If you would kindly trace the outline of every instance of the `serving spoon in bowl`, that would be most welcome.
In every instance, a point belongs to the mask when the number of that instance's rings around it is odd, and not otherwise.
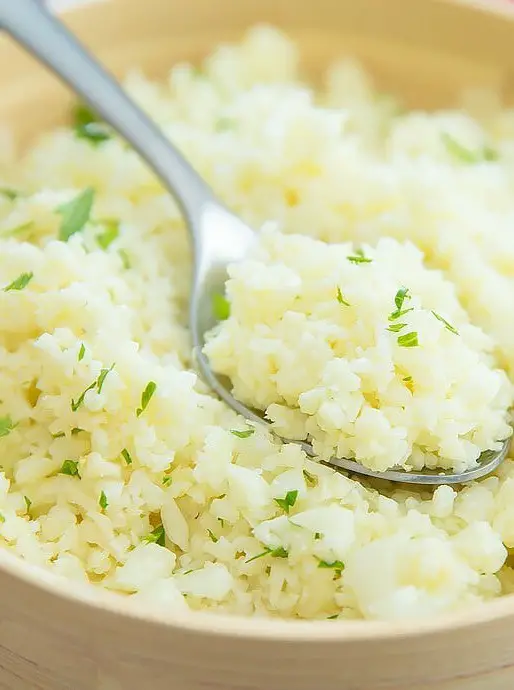
[[[228,265],[246,258],[256,238],[255,232],[223,205],[206,183],[158,128],[130,98],[119,84],[45,7],[41,0],[0,0],[0,26],[66,83],[138,152],[175,198],[183,214],[191,237],[194,259],[194,273],[190,304],[190,325],[196,364],[204,380],[219,397],[238,413],[251,422],[271,426],[261,413],[242,404],[230,393],[230,381],[214,373],[203,351],[205,336],[217,323],[213,308],[213,294],[224,294]],[[480,456],[476,467],[460,473],[435,470],[411,472],[400,469],[376,472],[353,460],[334,457],[324,463],[351,473],[389,481],[425,485],[460,484],[482,477],[494,471],[507,456],[510,444],[509,439],[502,442],[500,450],[486,451]],[[311,445],[299,442],[309,456],[315,455]]]

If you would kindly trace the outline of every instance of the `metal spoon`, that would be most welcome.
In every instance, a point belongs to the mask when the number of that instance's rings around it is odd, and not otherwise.
[[[159,129],[126,94],[113,77],[96,61],[67,29],[46,10],[41,0],[0,0],[0,26],[63,80],[133,146],[174,196],[182,211],[191,236],[195,260],[190,310],[190,324],[196,363],[206,382],[230,407],[250,421],[270,426],[261,413],[248,408],[235,399],[230,392],[230,382],[215,375],[202,351],[205,335],[216,323],[212,308],[212,294],[224,292],[228,264],[241,260],[246,256],[255,239],[255,233],[220,202],[205,182],[165,137]],[[483,452],[476,468],[459,473],[433,471],[409,472],[400,469],[377,473],[349,459],[333,458],[326,463],[353,473],[390,481],[424,485],[457,484],[477,479],[494,471],[507,456],[511,439],[503,442],[501,450]],[[307,453],[314,456],[312,447],[306,443],[300,443]]]

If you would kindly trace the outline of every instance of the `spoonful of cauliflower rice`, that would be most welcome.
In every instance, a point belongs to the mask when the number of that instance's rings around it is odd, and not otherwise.
[[[255,423],[267,423],[280,438],[301,442],[305,450],[328,464],[357,473],[402,482],[436,484],[465,482],[492,472],[507,455],[511,433],[509,410],[513,396],[512,385],[497,361],[494,341],[470,319],[452,284],[442,273],[428,267],[420,250],[408,242],[384,239],[375,244],[329,243],[265,228],[258,236],[219,202],[207,185],[148,118],[60,24],[35,0],[21,0],[9,5],[1,18],[2,26],[76,90],[100,116],[133,145],[177,199],[186,218],[193,244],[195,269],[190,304],[190,326],[197,363],[208,384],[251,424],[241,435],[252,435]]]

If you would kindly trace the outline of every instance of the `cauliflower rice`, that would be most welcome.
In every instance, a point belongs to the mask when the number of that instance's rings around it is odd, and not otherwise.
[[[281,443],[261,428],[252,428],[208,392],[192,369],[186,313],[191,270],[188,237],[176,204],[124,142],[88,119],[46,136],[20,160],[4,150],[0,168],[0,537],[3,548],[68,580],[93,583],[170,614],[189,608],[253,615],[314,619],[399,619],[455,610],[514,591],[514,575],[509,550],[514,548],[514,461],[508,458],[495,475],[459,489],[442,486],[430,492],[355,480],[306,457],[297,444]],[[207,347],[216,366],[232,376],[239,397],[267,409],[279,432],[296,438],[311,434],[322,457],[335,447],[373,466],[467,466],[507,432],[514,371],[514,325],[509,306],[514,297],[514,111],[499,108],[489,96],[476,118],[462,111],[402,113],[392,99],[378,95],[364,71],[351,60],[332,66],[319,93],[300,81],[297,48],[275,29],[253,29],[239,46],[220,46],[199,71],[186,64],[174,67],[166,84],[153,84],[136,72],[127,80],[128,89],[215,188],[221,198],[255,228],[272,219],[277,227],[263,230],[257,254],[233,271],[228,288],[233,315],[215,331]],[[386,330],[399,288],[409,288],[405,331]],[[419,347],[400,347],[398,337],[415,331]],[[372,258],[368,266],[346,260],[349,255]]]

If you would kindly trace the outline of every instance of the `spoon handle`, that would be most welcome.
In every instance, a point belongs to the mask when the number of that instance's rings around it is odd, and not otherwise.
[[[58,76],[83,98],[85,102],[119,133],[126,138],[169,189],[189,221],[188,226],[194,233],[195,220],[206,204],[215,200],[212,191],[180,153],[168,140],[159,129],[123,90],[114,77],[107,72],[67,29],[64,25],[47,10],[41,0],[0,0],[0,26],[31,53],[42,61]]]

